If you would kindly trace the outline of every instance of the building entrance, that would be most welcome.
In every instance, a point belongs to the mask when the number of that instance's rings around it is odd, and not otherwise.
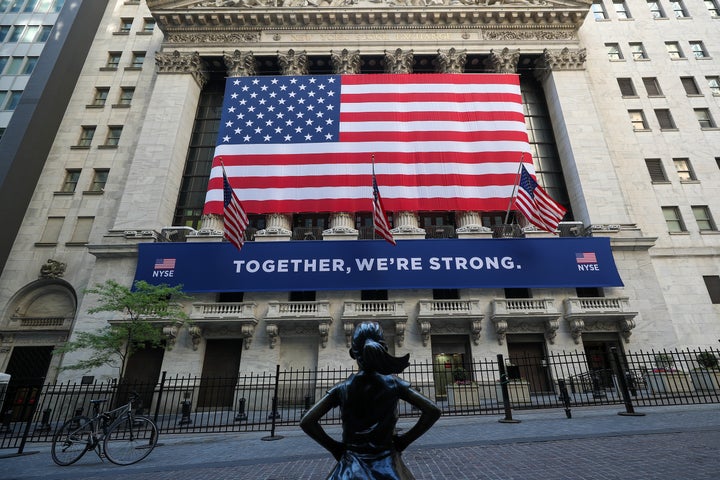
[[[237,382],[242,349],[243,339],[207,339],[206,350],[198,395],[197,409],[223,407],[232,408],[235,388]]]

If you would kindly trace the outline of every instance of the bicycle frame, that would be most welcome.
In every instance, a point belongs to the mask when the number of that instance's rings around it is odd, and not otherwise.
[[[127,403],[115,409],[104,412],[100,412],[100,406],[105,400],[92,402],[93,410],[93,417],[90,422],[91,430],[91,435],[88,441],[88,445],[87,450],[95,450],[96,453],[102,460],[104,456],[102,449],[103,440],[108,431],[117,424],[129,419],[132,423],[133,418],[132,407],[132,399]],[[107,422],[111,418],[115,419],[111,422]]]

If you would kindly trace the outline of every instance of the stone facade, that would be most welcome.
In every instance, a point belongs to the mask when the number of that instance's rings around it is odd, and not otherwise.
[[[259,58],[276,57],[280,73],[303,74],[316,67],[317,57],[327,58],[327,68],[340,74],[363,71],[362,58],[383,61],[387,72],[411,72],[425,58],[436,71],[460,74],[469,67],[497,73],[532,72],[544,92],[573,217],[596,236],[609,236],[624,287],[607,288],[595,303],[584,302],[574,289],[534,289],[526,304],[507,299],[503,289],[463,289],[457,302],[432,306],[432,290],[392,290],[374,314],[357,307],[360,292],[318,291],[309,316],[277,314],[278,305],[287,302],[287,293],[246,293],[234,314],[202,314],[218,302],[215,294],[197,294],[186,306],[195,326],[169,331],[175,346],[164,354],[162,369],[171,374],[202,374],[208,343],[219,338],[243,339],[240,373],[299,367],[352,366],[347,353],[348,324],[368,318],[382,322],[395,354],[410,352],[414,361],[433,362],[433,338],[454,339],[464,355],[479,359],[508,353],[508,343],[540,343],[545,352],[582,349],[585,342],[617,344],[628,350],[716,346],[720,333],[720,306],[711,302],[702,276],[720,276],[720,239],[717,229],[699,232],[690,207],[702,204],[717,215],[720,210],[720,131],[716,128],[700,129],[692,108],[706,108],[720,121],[720,102],[704,83],[706,77],[720,75],[720,18],[712,16],[701,2],[689,3],[693,18],[652,19],[643,0],[628,0],[633,19],[618,19],[613,10],[606,20],[596,20],[585,1],[514,1],[497,3],[468,1],[374,2],[363,0],[310,2],[149,0],[138,2],[119,0],[110,2],[8,262],[0,280],[0,372],[6,367],[15,346],[60,344],[74,332],[94,330],[113,318],[86,314],[94,299],[83,294],[85,287],[111,279],[129,284],[134,277],[138,243],[162,241],[163,230],[172,225],[199,99],[210,70],[224,70],[229,75],[257,74]],[[48,293],[49,284],[65,298],[77,299],[52,332],[18,324],[16,311],[31,297],[40,299]],[[102,193],[58,194],[66,169],[81,169],[80,184],[86,185],[94,169],[109,169],[108,181]],[[135,87],[130,108],[86,108],[97,87]],[[688,38],[692,31],[714,57],[673,61],[667,55],[664,42]],[[255,241],[289,240],[293,227],[289,216],[269,215],[265,229],[257,233]],[[352,241],[358,234],[346,212],[335,215],[325,238]],[[395,233],[403,238],[425,238],[415,212],[398,212]],[[489,236],[476,211],[457,216],[462,235],[470,239]],[[670,235],[661,207],[679,205],[688,231]],[[698,181],[681,182],[675,174],[672,158],[690,158]],[[70,242],[76,218],[93,218],[92,231],[80,246]],[[53,357],[48,378],[73,379],[77,374],[56,369],[83,354]],[[660,157],[670,180],[651,183],[645,161]],[[205,218],[201,240],[220,241],[221,219]],[[650,124],[647,131],[633,131],[627,110],[644,109]],[[670,108],[678,129],[660,130],[652,111]],[[50,258],[66,265],[61,276],[38,279],[38,273]],[[98,146],[111,125],[124,126],[118,147]],[[54,242],[41,243],[49,218],[65,219]],[[76,148],[83,125],[98,125],[91,148]],[[656,77],[665,94],[649,98],[642,88],[643,78]],[[687,96],[679,78],[693,75],[701,86],[701,95]],[[627,45],[642,39],[650,60],[633,60]],[[632,78],[638,95],[621,97],[616,78]],[[608,42],[618,43],[627,53],[624,62],[608,59]],[[113,35],[120,18],[134,18],[130,36]],[[120,67],[107,69],[108,52],[122,52]],[[144,51],[142,68],[126,68],[132,55]],[[90,372],[99,377],[112,377],[112,368]],[[153,31],[139,28],[150,20],[157,24]],[[547,235],[530,229],[528,237]]]

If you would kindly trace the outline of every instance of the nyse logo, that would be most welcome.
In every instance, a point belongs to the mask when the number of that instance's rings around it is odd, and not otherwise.
[[[576,253],[576,262],[578,270],[582,272],[595,271],[600,271],[595,252],[582,252],[580,253]]]
[[[155,261],[152,275],[154,279],[155,278],[169,278],[174,277],[174,270],[176,266],[176,258],[160,258]]]

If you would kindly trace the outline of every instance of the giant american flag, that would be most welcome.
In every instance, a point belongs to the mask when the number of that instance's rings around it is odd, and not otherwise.
[[[533,170],[522,106],[518,75],[500,74],[359,74],[339,75],[231,77],[227,81],[217,145],[206,198],[205,213],[223,214],[223,176],[220,157],[233,186],[247,213],[266,213],[372,211],[372,157],[374,153],[377,183],[382,186],[384,206],[390,211],[506,210],[511,199],[519,163],[523,157],[529,169]]]

